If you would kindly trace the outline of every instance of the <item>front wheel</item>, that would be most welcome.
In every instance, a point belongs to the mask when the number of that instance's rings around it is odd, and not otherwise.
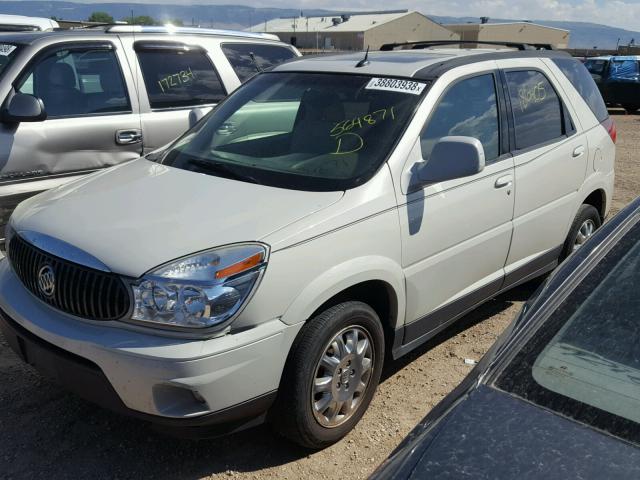
[[[563,260],[573,252],[581,248],[584,244],[595,232],[601,225],[601,220],[600,215],[597,209],[591,205],[583,204],[580,208],[569,231],[562,251],[561,260]]]
[[[361,302],[349,301],[330,308],[313,318],[304,326],[292,348],[283,375],[276,403],[271,414],[271,421],[276,430],[284,436],[305,447],[314,449],[323,448],[341,439],[356,425],[370,404],[379,382],[384,358],[384,334],[379,318],[372,308]]]

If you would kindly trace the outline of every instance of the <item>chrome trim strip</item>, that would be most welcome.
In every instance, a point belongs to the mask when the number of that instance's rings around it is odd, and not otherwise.
[[[108,273],[112,273],[108,267],[98,259],[86,252],[66,242],[50,236],[38,232],[23,230],[16,231],[22,238],[36,247],[52,255],[79,265]]]

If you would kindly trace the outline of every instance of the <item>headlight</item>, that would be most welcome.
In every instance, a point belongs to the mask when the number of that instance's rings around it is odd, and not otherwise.
[[[243,244],[215,249],[187,257],[162,266],[141,278],[139,282],[132,285],[135,304],[132,319],[136,321],[153,323],[173,327],[193,329],[202,329],[220,326],[232,318],[242,307],[253,293],[266,267],[268,254],[268,248],[261,244]]]

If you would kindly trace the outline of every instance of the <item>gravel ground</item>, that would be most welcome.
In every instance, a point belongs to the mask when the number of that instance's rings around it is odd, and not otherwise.
[[[479,360],[518,312],[523,303],[538,285],[540,281],[527,284],[492,300],[417,351],[386,367],[383,380],[369,410],[355,430],[338,444],[319,452],[309,453],[275,436],[264,426],[225,438],[198,442],[173,439],[157,433],[145,424],[104,411],[72,396],[42,378],[31,369],[21,364],[0,336],[0,478],[108,478],[113,479],[136,478],[244,478],[258,479],[273,478],[365,478],[387,456],[430,409],[455,387],[472,368],[464,363],[465,358]],[[636,147],[640,142],[640,116],[615,115],[618,128],[618,146],[616,188],[613,207],[614,214],[640,193],[640,172]]]

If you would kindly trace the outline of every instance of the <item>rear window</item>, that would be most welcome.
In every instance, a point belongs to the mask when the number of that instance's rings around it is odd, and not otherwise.
[[[515,127],[516,149],[522,150],[546,143],[559,138],[564,135],[564,121],[561,102],[550,82],[541,72],[532,70],[525,70],[521,71],[507,71],[506,76],[508,88],[512,106]]]
[[[636,288],[640,280],[640,228],[637,224],[595,267],[569,295],[532,337],[498,378],[497,387],[583,423],[636,443],[640,443],[640,299]]]
[[[590,75],[588,69],[577,60],[569,58],[563,58],[559,59],[553,59],[554,62],[580,94],[594,114],[599,122],[606,120],[609,116],[605,103],[592,76]],[[600,71],[603,71],[601,66]]]
[[[289,60],[296,56],[293,50],[285,46],[244,43],[235,44],[222,44],[222,50],[229,61],[234,71],[243,83],[253,76],[261,71]]]
[[[226,92],[213,65],[204,51],[196,49],[192,50],[183,49],[159,48],[153,46],[146,49],[144,47],[136,48],[151,108],[176,108],[218,103],[226,96]]]
[[[609,77],[613,79],[635,79],[639,74],[639,64],[638,60],[634,59],[616,58],[617,59],[612,59],[610,69]]]

